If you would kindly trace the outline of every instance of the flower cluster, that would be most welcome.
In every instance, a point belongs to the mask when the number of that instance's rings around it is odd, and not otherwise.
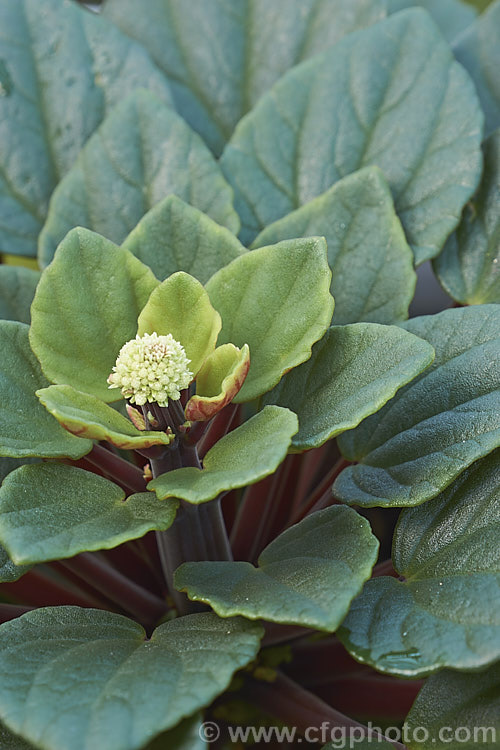
[[[109,388],[121,388],[123,396],[139,406],[149,402],[154,402],[163,407],[168,406],[169,399],[176,400],[180,398],[180,391],[188,387],[193,378],[193,374],[188,367],[191,361],[187,358],[184,348],[171,334],[163,335],[154,333],[141,335],[127,342],[121,349],[112,372],[108,378]]]

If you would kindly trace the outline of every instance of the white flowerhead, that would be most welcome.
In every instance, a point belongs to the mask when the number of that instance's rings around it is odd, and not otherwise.
[[[168,406],[169,399],[176,400],[180,398],[180,391],[188,387],[194,376],[188,367],[190,362],[182,345],[169,334],[160,336],[156,333],[140,335],[129,341],[121,348],[116,363],[107,381],[110,388],[121,388],[123,396],[138,405],[143,405],[148,401],[164,407]]]

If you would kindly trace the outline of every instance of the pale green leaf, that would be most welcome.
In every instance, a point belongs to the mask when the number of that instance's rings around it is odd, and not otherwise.
[[[221,439],[208,451],[203,460],[203,469],[188,467],[173,470],[159,476],[148,484],[148,490],[154,490],[160,499],[172,497],[181,498],[196,504],[208,501],[218,496],[221,492],[255,483],[273,473],[286,456],[293,434],[298,430],[297,416],[288,410],[275,406],[269,406]]]
[[[273,390],[264,399],[265,403],[273,403],[293,410],[299,417],[299,430],[292,440],[293,449],[300,451],[318,447],[328,440],[357,426],[364,418],[380,409],[394,395],[397,390],[410,381],[432,362],[435,350],[426,342],[394,326],[385,326],[369,323],[358,323],[353,325],[331,327],[320,341],[315,344],[311,358],[287,374]]]
[[[331,632],[335,631],[345,616],[352,600],[370,574],[378,553],[378,541],[371,532],[368,521],[351,509],[340,506],[334,506],[313,514],[283,533],[264,549],[258,560],[258,568],[246,562],[203,562],[185,563],[175,572],[174,585],[178,590],[186,592],[191,600],[207,602],[222,618],[239,614],[253,620],[259,619],[286,624],[293,624]]]
[[[74,459],[81,458],[94,447],[91,441],[75,437],[64,430],[39,402],[35,394],[36,390],[50,385],[41,370],[40,365],[29,346],[27,324],[10,321],[0,321],[0,348],[2,355],[0,362],[0,454],[13,458],[36,457],[66,457]]]
[[[334,324],[342,324],[363,321],[383,323],[390,323],[406,319],[415,288],[416,275],[413,269],[413,255],[408,245],[399,220],[395,212],[391,194],[383,175],[377,167],[368,167],[342,179],[323,194],[262,230],[251,247],[258,247],[294,237],[324,236],[327,242],[329,266],[332,270],[331,292],[335,299]]]
[[[278,383],[283,374],[310,357],[312,345],[323,335],[331,320],[334,303],[329,290],[332,275],[327,262],[325,241],[321,238],[286,240],[248,253],[235,260],[212,277],[206,287],[212,303],[222,317],[222,329],[218,343],[232,343],[240,348],[247,344],[250,350],[250,369],[242,389],[235,398],[235,403],[252,400],[269,390]]]
[[[128,252],[89,230],[77,228],[68,235],[59,247],[54,260],[42,275],[32,307],[32,323],[30,331],[30,343],[47,377],[56,383],[72,385],[76,389],[91,393],[106,402],[115,401],[121,398],[120,392],[108,388],[107,380],[122,346],[136,335],[138,316],[158,282],[148,267]]]
[[[31,564],[71,557],[85,551],[113,548],[126,541],[144,536],[150,530],[166,530],[174,521],[177,505],[176,501],[160,502],[149,492],[132,495],[125,501],[125,493],[120,487],[100,476],[78,468],[56,463],[45,463],[32,466],[24,466],[11,473],[4,481],[0,489],[0,539],[16,564]]]
[[[461,0],[388,0],[388,8],[391,13],[397,12],[415,6],[419,6],[425,8],[432,16],[434,20],[447,40],[451,42],[473,22],[477,15],[477,10]]]
[[[240,122],[221,159],[224,171],[235,190],[235,205],[242,221],[241,241],[251,242],[264,227],[325,192],[334,182],[366,165],[379,165],[392,190],[396,208],[418,263],[437,255],[449,234],[459,222],[461,210],[476,188],[481,174],[480,144],[483,118],[473,86],[464,69],[455,61],[448,46],[426,11],[416,8],[392,16],[370,28],[348,35],[326,52],[292,69],[264,96],[252,112]]]
[[[224,344],[213,351],[207,358],[198,374],[196,382],[196,394],[191,397],[186,405],[185,411],[186,419],[193,421],[197,420],[204,421],[211,418],[225,406],[232,401],[241,388],[249,369],[250,363],[249,349],[246,344],[240,349],[231,344]]]
[[[417,505],[437,495],[473,462],[489,453],[500,444],[500,370],[499,365],[500,305],[479,305],[473,307],[447,310],[438,314],[413,319],[401,327],[427,341],[435,348],[436,356],[431,367],[402,389],[377,413],[369,417],[354,430],[343,434],[339,439],[341,450],[348,459],[359,463],[344,470],[334,484],[334,495],[343,501],[368,506],[386,505],[393,506]]]
[[[157,0],[148,0],[146,14],[136,0],[107,0],[102,11],[127,34],[143,43],[169,80],[177,109],[195,130],[200,132],[217,155],[237,123],[267,89],[290,67],[328,47],[350,32],[376,22],[386,15],[384,0],[254,0]]]
[[[467,670],[482,668],[500,658],[500,560],[497,552],[500,535],[500,452],[496,451],[468,469],[440,495],[421,506],[406,509],[400,517],[394,538],[393,563],[396,570],[405,578],[401,581],[388,577],[377,577],[367,583],[362,593],[355,601],[338,634],[346,647],[357,659],[385,672],[412,677],[425,675],[447,666]]]
[[[124,97],[139,87],[150,88],[167,103],[171,103],[168,82],[144,49],[105,20],[87,12],[75,3],[64,0],[3,0],[0,4],[0,28],[4,30],[0,45],[0,252],[36,256],[37,237],[44,223],[51,194],[58,182],[73,164],[82,146],[110,110]]]
[[[148,448],[154,445],[167,445],[172,441],[173,436],[160,431],[141,431],[134,426],[130,420],[108,405],[91,395],[80,392],[67,385],[55,385],[39,390],[35,393],[45,407],[67,431],[78,436],[100,441],[107,441],[123,450],[135,450]]]
[[[500,303],[500,129],[494,132],[484,144],[485,169],[479,190],[471,202],[465,207],[461,222],[456,232],[449,239],[442,252],[434,261],[434,269],[445,291],[461,304]]]
[[[161,281],[179,270],[186,272],[205,284],[213,274],[246,251],[234,234],[197,209],[183,201],[173,194],[156,204],[142,219],[121,245],[131,252],[152,269]]]
[[[187,273],[180,271],[165,279],[153,292],[138,318],[138,335],[155,332],[159,335],[171,334],[175,340],[182,344],[190,361],[189,369],[195,377],[204,361],[214,349],[221,326],[221,317],[212,306],[209,297],[202,284]]]
[[[56,248],[69,230],[76,226],[84,226],[96,231],[117,243],[123,242],[145,213],[166,196],[174,194],[190,203],[233,232],[238,232],[239,220],[232,206],[232,191],[222,175],[220,168],[205,145],[183,120],[154,95],[146,91],[137,91],[122,102],[112,111],[82,149],[76,163],[58,185],[51,200],[48,216],[39,240],[39,258],[42,265],[47,265],[53,257]]]
[[[263,629],[240,618],[223,620],[211,613],[189,615],[160,625],[149,639],[140,625],[124,617],[104,611],[71,607],[52,607],[33,611],[0,627],[0,713],[8,728],[17,732],[43,750],[138,750],[155,736],[206,705],[227,688],[234,672],[255,659]]]

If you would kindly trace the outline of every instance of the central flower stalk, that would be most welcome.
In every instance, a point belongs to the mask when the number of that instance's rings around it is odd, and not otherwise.
[[[181,391],[188,387],[193,378],[193,374],[189,369],[190,362],[183,347],[171,334],[163,335],[153,333],[139,336],[127,342],[121,349],[112,372],[107,379],[110,388],[120,388],[123,396],[139,406],[149,403],[156,403],[161,407],[167,407],[170,400],[179,400]]]

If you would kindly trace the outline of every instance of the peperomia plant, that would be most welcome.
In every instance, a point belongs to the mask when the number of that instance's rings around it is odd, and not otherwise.
[[[500,97],[497,75],[500,0],[482,14],[460,1],[356,0],[106,0],[97,15],[68,0],[0,0],[0,392],[0,747],[4,750],[185,750],[261,746],[396,749],[498,747],[500,727],[500,378],[499,355]],[[419,264],[430,260],[450,299],[450,309],[408,320]]]

